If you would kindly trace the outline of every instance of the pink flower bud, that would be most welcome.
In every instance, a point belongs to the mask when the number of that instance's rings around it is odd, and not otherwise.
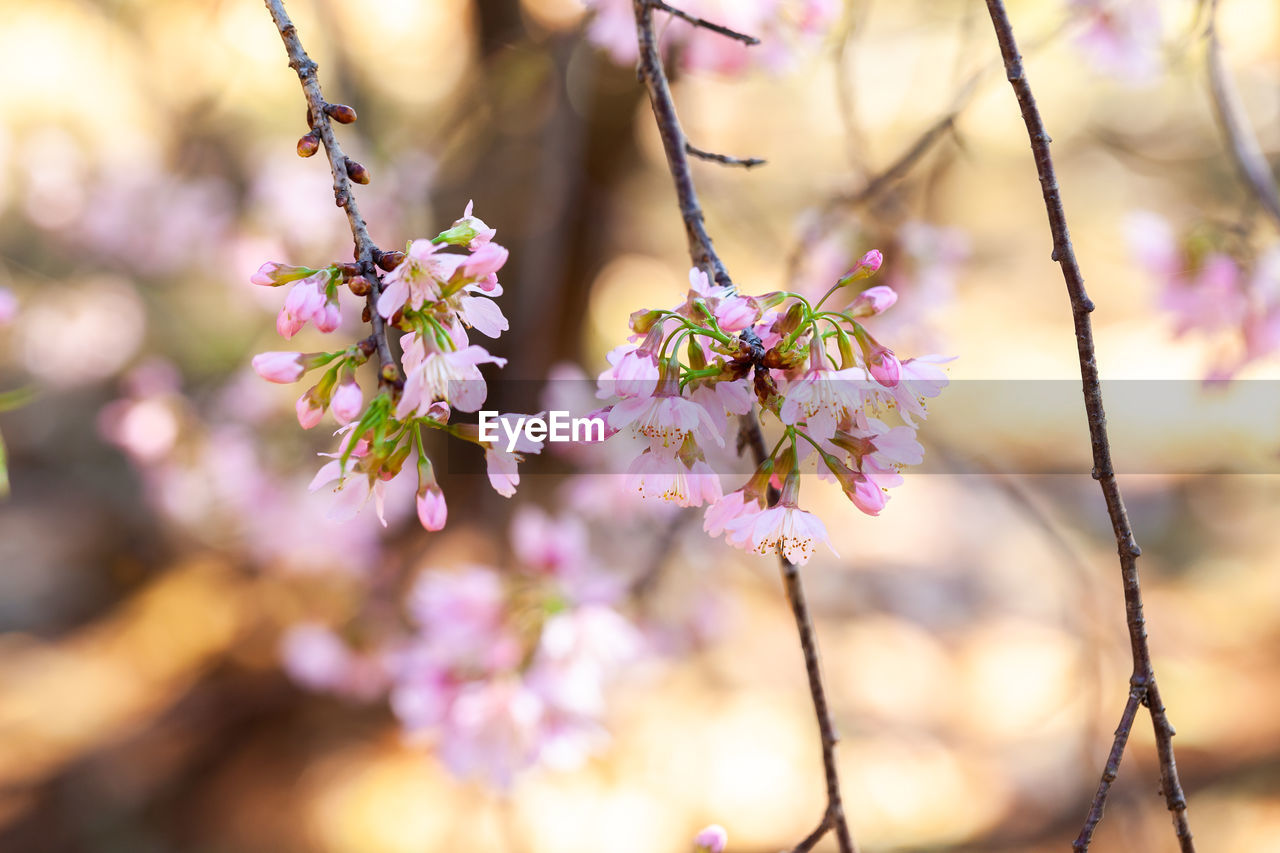
[[[896,303],[898,296],[892,288],[886,285],[882,285],[869,288],[858,295],[851,304],[848,312],[851,316],[860,317],[877,315],[883,312]]]
[[[303,266],[293,266],[276,262],[268,262],[263,264],[251,278],[251,283],[262,286],[278,286],[310,276],[317,271]]]
[[[695,853],[723,853],[727,844],[727,831],[719,825],[714,824],[706,827],[694,837]]]
[[[306,371],[301,352],[265,352],[257,355],[252,359],[252,367],[262,378],[275,383],[286,384],[298,381]]]
[[[336,420],[344,425],[356,419],[362,411],[363,396],[360,387],[353,378],[339,384],[332,398],[331,407]]]
[[[324,404],[317,399],[314,388],[307,391],[296,403],[295,410],[300,425],[305,429],[310,429],[316,426],[322,418],[325,410]]]
[[[868,278],[879,270],[883,261],[882,252],[873,249],[866,253],[848,273],[840,279],[839,284],[843,286],[852,282]]]
[[[438,486],[433,486],[417,496],[417,510],[419,521],[426,530],[433,531],[441,530],[445,526],[447,518],[447,506],[444,494]]]
[[[322,308],[315,312],[313,319],[316,327],[319,331],[327,333],[336,330],[341,323],[341,313],[336,296],[326,300]]]
[[[857,272],[865,270],[865,274],[869,276],[879,270],[883,261],[882,253],[878,250],[874,249],[867,252],[855,267],[855,272]]]

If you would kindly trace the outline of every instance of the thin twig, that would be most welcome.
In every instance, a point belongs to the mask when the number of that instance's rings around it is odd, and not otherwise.
[[[721,286],[732,291],[734,285],[713,247],[704,225],[702,212],[690,172],[685,140],[658,50],[652,17],[653,8],[663,8],[653,0],[633,0],[639,50],[639,73],[646,86],[675,187],[688,238],[690,256],[694,265],[708,271]],[[819,728],[828,801],[820,826],[796,849],[807,850],[827,831],[836,832],[840,853],[857,853],[844,813],[835,755],[837,736],[830,716],[818,655],[816,635],[797,568],[780,555],[783,581],[799,634],[811,696]],[[742,428],[757,465],[765,459],[768,453],[758,419],[750,415],[741,417]],[[776,502],[778,495],[771,490],[770,503]]]
[[[1233,161],[1246,184],[1273,221],[1280,227],[1280,195],[1270,166],[1250,125],[1237,90],[1226,66],[1216,28],[1217,2],[1210,4],[1205,31],[1209,88],[1215,113]]]
[[[829,709],[823,681],[815,631],[797,567],[780,554],[779,562],[783,582],[799,635],[811,697],[819,729],[828,802],[822,820],[812,834],[793,849],[799,853],[808,850],[828,831],[835,831],[840,853],[856,853],[857,847],[850,832],[844,810],[836,760],[838,737]],[[757,466],[769,456],[760,423],[753,412],[740,418],[740,425]],[[770,485],[768,499],[771,506],[779,499],[779,492]]]
[[[649,7],[660,10],[685,21],[693,26],[709,30],[725,37],[742,42],[747,45],[752,46],[760,43],[758,38],[736,31],[724,26],[711,22],[672,6],[662,0],[644,0]]]
[[[1174,731],[1160,701],[1146,633],[1137,561],[1140,554],[1114,472],[1108,438],[1090,315],[1095,306],[1088,296],[1072,245],[1049,147],[1050,141],[1024,71],[1008,15],[1002,0],[986,0],[1008,78],[1015,93],[1030,140],[1053,240],[1052,259],[1060,264],[1071,302],[1093,459],[1093,478],[1098,480],[1105,500],[1119,554],[1133,664],[1130,698],[1149,705],[1159,758],[1162,789],[1182,852],[1193,853],[1194,846],[1187,818],[1185,797],[1178,778],[1171,740]],[[1114,763],[1109,759],[1088,816],[1093,824],[1100,818],[1111,783],[1106,778],[1117,768],[1135,715],[1127,704],[1113,745]],[[1074,847],[1078,851],[1087,850],[1092,827],[1088,821]]]
[[[766,160],[754,157],[740,158],[708,151],[696,147],[686,141],[685,146],[686,153],[699,159],[707,161],[719,163],[723,165],[741,167],[747,169],[766,164]]]
[[[714,248],[705,227],[703,214],[693,182],[686,150],[687,141],[680,124],[667,78],[660,58],[652,18],[652,0],[633,0],[639,48],[639,71],[647,90],[674,183],[687,236],[689,250],[694,266],[703,270],[721,286],[732,289],[733,284]]]
[[[400,381],[400,372],[389,345],[385,322],[378,312],[376,304],[381,291],[381,285],[375,271],[375,263],[380,252],[369,235],[366,223],[360,212],[351,187],[346,165],[348,161],[334,133],[318,78],[318,66],[308,55],[303,47],[295,26],[285,11],[283,0],[265,0],[266,5],[280,33],[290,60],[289,64],[296,72],[304,92],[313,129],[319,136],[328,157],[332,176],[335,201],[346,213],[354,244],[354,255],[360,271],[370,288],[367,298],[367,306],[380,363],[379,385],[394,385]]]

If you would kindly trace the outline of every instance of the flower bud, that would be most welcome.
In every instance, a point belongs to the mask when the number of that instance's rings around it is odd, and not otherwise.
[[[420,523],[428,531],[438,531],[444,527],[447,519],[447,506],[444,495],[436,480],[431,462],[424,455],[419,455],[418,472],[417,510]]]
[[[319,149],[320,143],[319,135],[314,131],[304,134],[298,141],[296,148],[298,156],[304,158],[308,158],[316,154]]]
[[[714,824],[708,826],[699,832],[694,839],[695,853],[723,853],[727,844],[727,832],[723,827]]]
[[[338,386],[331,401],[331,408],[338,423],[344,425],[356,419],[361,413],[363,402],[362,392],[354,377],[348,374]]]
[[[357,117],[356,111],[350,106],[343,104],[326,104],[324,110],[333,120],[343,124],[350,124],[356,121]]]
[[[368,169],[361,164],[348,157],[345,160],[345,166],[348,177],[354,182],[358,184],[365,185],[369,184],[371,177]]]
[[[326,407],[317,397],[317,385],[303,394],[296,403],[295,410],[298,421],[303,429],[310,429],[316,426],[322,418]]]
[[[254,356],[251,363],[253,368],[260,376],[268,381],[283,384],[288,384],[298,381],[306,371],[303,362],[303,354],[296,352],[264,352]]]
[[[278,286],[308,277],[315,274],[317,270],[302,266],[294,266],[276,262],[266,262],[250,278],[251,283],[262,286]]]
[[[898,296],[892,288],[886,285],[879,285],[863,291],[853,300],[847,312],[852,316],[857,317],[871,316],[880,314],[896,303]]]
[[[389,272],[394,270],[405,258],[405,253],[398,251],[393,251],[389,252],[383,252],[378,258],[377,265],[385,271]]]
[[[629,326],[634,333],[638,334],[648,334],[653,327],[662,317],[664,312],[657,309],[642,309],[634,312],[630,315]]]
[[[351,293],[356,296],[361,297],[367,296],[371,291],[371,286],[367,280],[362,277],[353,277],[348,282],[348,287]]]
[[[839,280],[839,285],[844,286],[852,282],[868,278],[880,269],[883,261],[882,252],[874,249],[867,252],[847,274]]]

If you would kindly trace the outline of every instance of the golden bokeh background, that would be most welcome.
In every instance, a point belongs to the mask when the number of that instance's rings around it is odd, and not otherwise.
[[[94,424],[136,367],[163,358],[178,374],[186,401],[138,427],[143,438],[168,442],[205,429],[229,408],[262,407],[255,428],[264,470],[309,469],[314,440],[295,429],[287,388],[231,395],[254,352],[274,348],[274,297],[246,284],[261,261],[344,257],[350,245],[322,163],[292,155],[304,118],[298,84],[262,4],[224,0],[2,0],[0,17],[0,284],[19,296],[19,317],[0,333],[0,389],[34,383],[38,399],[1,417],[14,491],[0,507],[0,849],[19,851],[518,851],[522,853],[678,853],[703,824],[723,823],[733,852],[784,850],[813,828],[824,802],[818,744],[793,626],[771,565],[705,540],[694,522],[669,554],[667,605],[678,610],[686,574],[713,589],[719,632],[696,652],[636,669],[611,698],[611,747],[579,771],[531,770],[506,797],[454,781],[427,751],[404,744],[387,710],[302,693],[280,673],[275,649],[280,627],[303,616],[347,614],[364,593],[350,573],[285,571],[192,482],[160,502]],[[1082,820],[1127,691],[1128,653],[1114,544],[1090,467],[1069,306],[1055,265],[1032,161],[981,3],[857,3],[858,29],[840,65],[832,43],[781,75],[679,74],[675,92],[689,136],[701,147],[768,159],[750,173],[694,164],[711,234],[743,291],[784,288],[806,212],[883,168],[952,105],[969,75],[986,71],[950,133],[885,200],[823,224],[855,236],[913,219],[963,229],[970,245],[951,299],[929,314],[954,382],[922,431],[932,473],[909,476],[880,519],[861,517],[835,493],[817,499],[842,559],[817,559],[805,569],[833,700],[849,818],[863,850],[1065,851]],[[1226,389],[1200,385],[1216,343],[1174,336],[1124,238],[1125,217],[1146,208],[1186,228],[1205,218],[1241,219],[1249,206],[1214,124],[1190,2],[1169,2],[1164,77],[1139,89],[1095,73],[1082,60],[1062,3],[1011,2],[1032,82],[1051,134],[1073,238],[1092,295],[1100,367],[1113,405],[1114,449],[1142,554],[1150,637],[1200,849],[1217,853],[1280,852],[1280,481],[1280,396],[1268,393],[1280,361],[1261,362]],[[342,143],[375,177],[359,194],[376,240],[388,247],[447,225],[470,197],[513,254],[503,276],[512,331],[499,346],[515,379],[537,381],[555,361],[575,360],[594,373],[635,308],[678,301],[686,285],[685,241],[652,119],[633,74],[582,43],[577,0],[295,0],[288,5],[330,97],[360,111]],[[1225,52],[1265,151],[1280,151],[1280,9],[1264,0],[1228,0],[1219,13]],[[393,525],[384,560],[397,571],[497,558],[508,507],[461,484],[446,533]],[[1175,850],[1158,786],[1149,721],[1140,716],[1094,851]],[[530,476],[516,501],[554,501],[555,477]],[[855,133],[842,121],[838,72],[848,82]],[[1168,411],[1124,405],[1154,386]],[[1044,406],[1007,404],[1049,387]],[[214,453],[202,471],[240,470]]]

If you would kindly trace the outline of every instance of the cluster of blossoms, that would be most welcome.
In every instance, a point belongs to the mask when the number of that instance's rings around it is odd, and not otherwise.
[[[1198,331],[1222,343],[1222,350],[1210,378],[1229,379],[1249,364],[1280,348],[1280,243],[1255,253],[1248,246],[1232,246],[1226,235],[1205,230],[1192,232],[1179,240],[1168,222],[1156,214],[1144,212],[1132,215],[1128,223],[1129,240],[1138,262],[1160,285],[1160,306],[1174,317],[1176,336]]]
[[[1163,29],[1159,0],[1069,0],[1070,11],[1083,25],[1075,41],[1097,71],[1132,85],[1149,84],[1158,74],[1163,63],[1162,50]]]
[[[509,326],[494,298],[503,292],[496,276],[508,257],[507,250],[491,240],[496,232],[474,216],[469,204],[462,218],[435,238],[411,241],[405,253],[383,253],[377,263],[386,271],[376,309],[389,328],[399,329],[405,376],[402,388],[394,381],[394,365],[384,364],[378,394],[366,403],[355,373],[378,349],[373,336],[343,349],[321,352],[265,352],[254,357],[253,367],[265,380],[293,384],[313,370],[324,368],[319,380],[296,401],[297,419],[304,429],[315,427],[329,410],[340,427],[341,444],[314,478],[312,490],[332,484],[339,495],[334,517],[351,517],[373,495],[381,519],[384,485],[401,473],[411,453],[417,451],[417,515],[427,530],[440,530],[446,522],[447,505],[423,445],[423,429],[439,429],[484,449],[490,483],[505,497],[515,493],[521,453],[539,452],[542,444],[524,438],[514,448],[483,440],[476,425],[449,423],[452,412],[476,413],[486,400],[487,386],[478,366],[506,362],[468,340],[468,328],[495,339]],[[277,320],[277,331],[288,340],[309,322],[322,332],[334,331],[342,321],[337,293],[344,282],[359,297],[369,294],[369,283],[354,264],[335,264],[320,270],[267,262],[251,279],[256,284],[275,287],[291,285]]]
[[[887,489],[902,483],[901,468],[923,461],[923,447],[914,439],[919,420],[925,417],[925,400],[939,394],[947,381],[938,356],[901,360],[859,322],[891,308],[898,296],[889,286],[850,287],[876,273],[883,257],[874,249],[815,302],[789,291],[747,297],[711,285],[704,271],[692,269],[686,300],[673,310],[640,310],[630,317],[631,340],[609,353],[610,367],[599,376],[599,395],[611,401],[600,411],[614,435],[622,431],[639,439],[642,449],[629,468],[629,486],[645,497],[659,497],[682,506],[708,505],[703,529],[737,547],[760,554],[779,553],[795,563],[807,563],[820,541],[831,546],[821,519],[799,507],[800,475],[806,466],[837,483],[853,504],[868,515],[877,515],[887,502]],[[782,434],[744,485],[726,494],[705,454],[727,446],[732,424],[744,414],[779,423]],[[825,306],[838,293],[840,310]],[[771,489],[781,490],[776,504],[769,499]]]
[[[694,17],[714,21],[733,30],[761,38],[761,44],[752,47],[674,17],[662,27],[661,44],[664,51],[676,53],[682,67],[689,71],[706,70],[724,74],[739,74],[755,66],[780,71],[790,66],[798,53],[817,46],[842,13],[843,5],[839,0],[683,0],[677,4],[682,11]],[[605,50],[616,63],[627,66],[634,65],[638,57],[636,25],[632,0],[584,0],[592,15],[586,30],[588,40]]]
[[[645,646],[639,633],[614,606],[626,589],[589,557],[585,528],[577,520],[555,520],[533,509],[518,512],[511,535],[516,566],[509,571],[473,565],[456,571],[431,570],[418,574],[406,597],[408,629],[371,650],[355,651],[329,628],[314,624],[296,625],[282,640],[286,669],[301,683],[311,688],[367,699],[386,691],[392,709],[411,741],[431,744],[445,765],[460,778],[478,778],[500,789],[508,789],[516,772],[536,764],[565,768],[580,763],[607,739],[603,723],[606,689],[621,665],[635,661]]]

